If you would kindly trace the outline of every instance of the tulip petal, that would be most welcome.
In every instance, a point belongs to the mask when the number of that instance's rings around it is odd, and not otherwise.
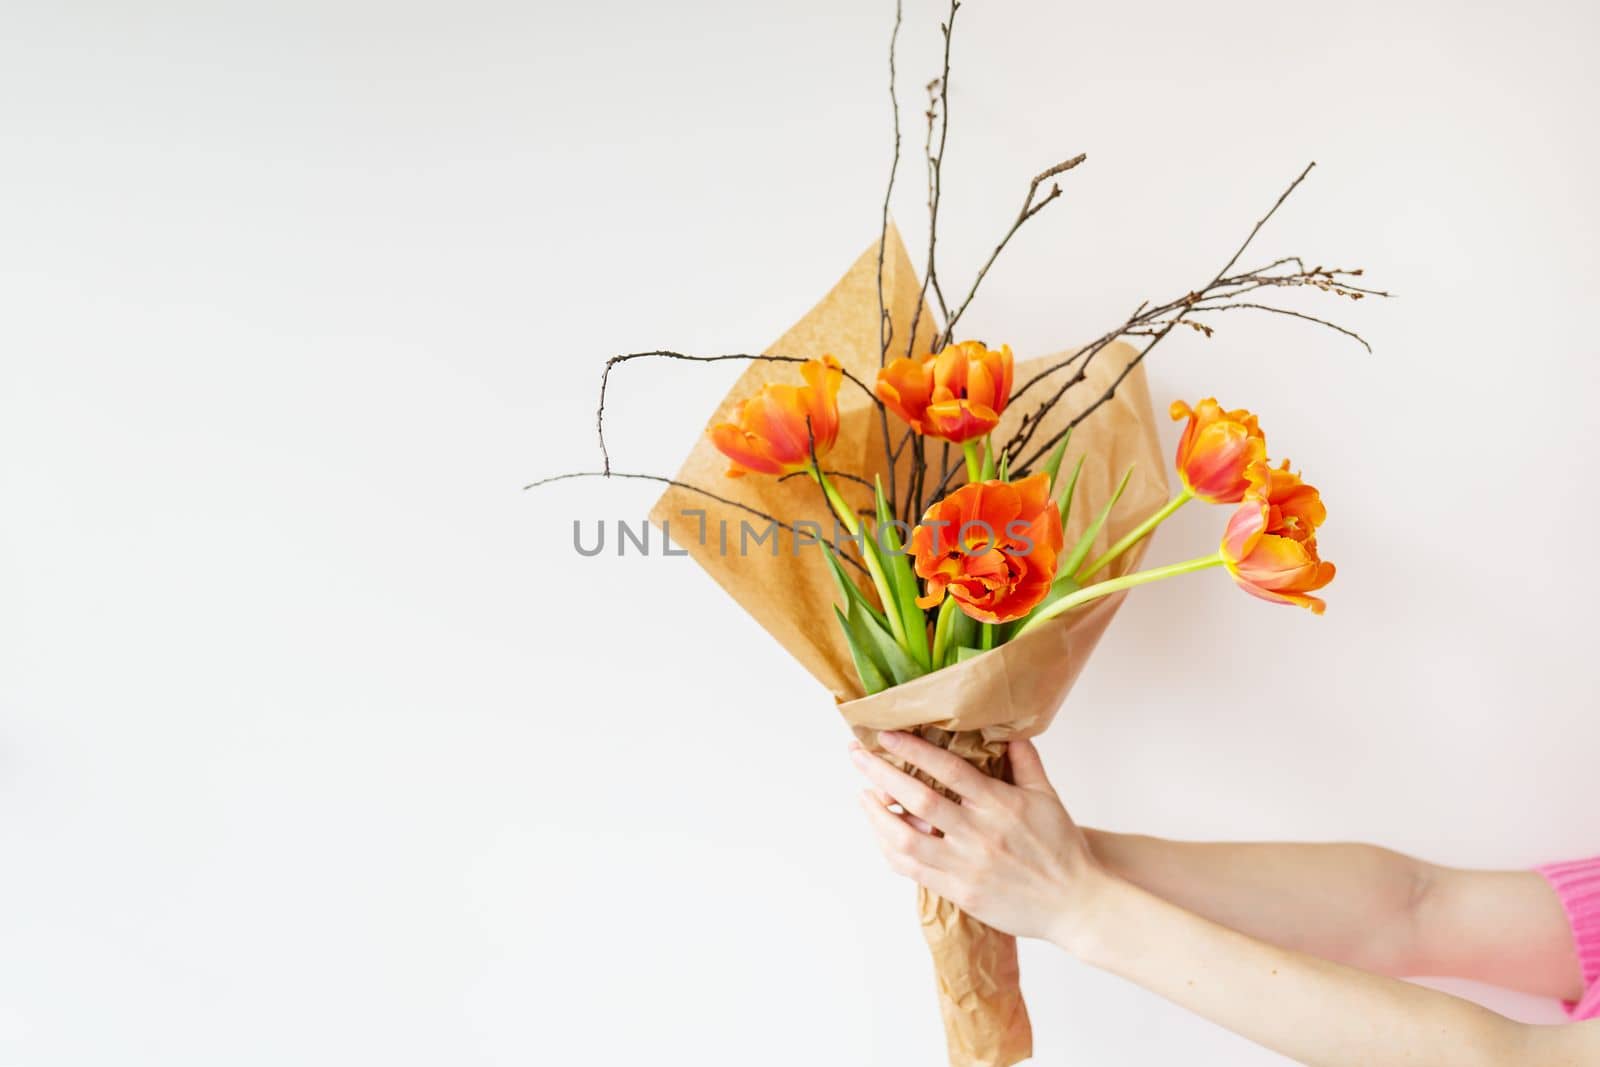
[[[916,573],[927,582],[927,594],[918,601],[923,607],[931,607],[947,595],[956,601],[965,617],[989,623],[1010,622],[1025,615],[1048,594],[1062,542],[1059,511],[1049,497],[1049,477],[1041,472],[1014,484],[991,480],[965,485],[929,508],[910,538]],[[1018,535],[1017,523],[1026,531],[1025,540]]]
[[[1221,542],[1221,551],[1230,564],[1243,559],[1248,555],[1267,526],[1269,510],[1265,502],[1247,496],[1230,517]]]
[[[879,371],[874,393],[886,406],[919,433],[960,444],[992,430],[1009,399],[1014,363],[1009,346],[993,352],[977,341],[964,341],[914,359],[903,357],[891,361]]]
[[[802,364],[801,373],[808,385],[769,384],[740,405],[738,423],[722,422],[707,431],[714,445],[735,464],[728,474],[736,477],[746,473],[782,475],[806,468],[814,453],[819,459],[835,444],[838,428],[837,395],[843,369],[831,355]]]
[[[714,446],[736,465],[727,472],[731,476],[738,477],[747,472],[774,475],[785,473],[784,466],[773,458],[765,441],[759,436],[749,433],[730,423],[721,423],[712,427],[709,433]]]
[[[1246,410],[1225,411],[1214,398],[1205,398],[1192,409],[1183,401],[1176,401],[1168,408],[1172,419],[1187,419],[1177,450],[1175,464],[1184,485],[1196,496],[1211,503],[1235,503],[1242,499],[1249,485],[1247,473],[1251,466],[1265,459],[1265,440],[1255,416]]]

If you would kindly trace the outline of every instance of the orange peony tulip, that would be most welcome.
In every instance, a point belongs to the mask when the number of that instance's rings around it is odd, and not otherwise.
[[[959,444],[983,436],[994,428],[1009,401],[1013,375],[1013,355],[1008,345],[993,351],[977,340],[948,345],[936,356],[930,353],[913,359],[904,357],[893,360],[878,373],[876,395],[892,411],[919,433]]]
[[[1326,602],[1309,594],[1328,585],[1335,576],[1334,564],[1319,559],[1315,533],[1327,515],[1316,488],[1304,483],[1285,460],[1281,468],[1272,469],[1264,462],[1253,464],[1247,471],[1248,489],[1226,528],[1221,547],[1222,560],[1242,589],[1268,601],[1303,606],[1322,615]]]
[[[1058,507],[1049,497],[1050,477],[1042,472],[1013,483],[991,481],[968,484],[931,506],[912,533],[910,547],[917,575],[926,581],[927,594],[916,601],[923,609],[940,605],[947,593],[968,616],[985,623],[1008,622],[1026,615],[1045,597],[1055,576],[1063,539]]]
[[[812,443],[819,458],[829,452],[840,428],[836,397],[842,380],[842,365],[830,355],[819,360],[809,360],[801,366],[806,386],[769,384],[742,405],[738,424],[727,422],[713,425],[708,432],[715,447],[733,462],[727,474],[736,478],[748,472],[783,476],[809,467]]]
[[[1265,440],[1255,415],[1245,410],[1225,411],[1214,398],[1206,398],[1193,410],[1183,401],[1175,401],[1169,409],[1172,419],[1189,419],[1178,446],[1176,461],[1177,470],[1189,494],[1210,503],[1237,503],[1244,497],[1248,484],[1246,473],[1251,464],[1266,460]]]

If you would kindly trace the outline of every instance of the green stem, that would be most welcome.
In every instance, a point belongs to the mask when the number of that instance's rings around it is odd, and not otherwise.
[[[1091,585],[1060,599],[1028,618],[1012,637],[1014,639],[1055,617],[1093,600],[1140,585],[1224,564],[1223,556],[1219,552],[1212,555],[1162,567],[1137,572]]]
[[[966,466],[967,477],[969,484],[976,483],[981,480],[982,461],[979,452],[976,440],[970,439],[962,443]]]
[[[1074,579],[1081,585],[1086,585],[1090,579],[1140,541],[1193,497],[1193,492],[1186,487],[1168,502],[1113,545],[1101,556],[1079,570]]]
[[[870,536],[863,536],[859,519],[822,471],[814,465],[809,465],[807,471],[819,485],[833,510],[850,535],[858,541],[862,556],[877,593],[893,637],[902,648],[910,647],[894,590]]]
[[[944,661],[949,648],[949,641],[952,627],[957,608],[954,598],[947,595],[939,608],[935,626],[932,656],[932,664],[935,670],[945,665]]]
[[[984,651],[993,650],[995,642],[995,635],[996,625],[989,623],[982,623],[980,630],[980,648]]]

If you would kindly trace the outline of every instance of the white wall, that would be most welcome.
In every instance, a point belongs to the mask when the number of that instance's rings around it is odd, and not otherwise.
[[[685,559],[579,559],[569,545],[572,518],[638,518],[654,497],[647,487],[577,483],[523,495],[531,477],[593,463],[594,387],[608,353],[664,345],[697,352],[746,351],[776,338],[873,238],[887,157],[886,1],[747,4],[77,3],[13,8],[0,41],[0,559],[0,1064],[938,1063],[941,1038],[908,886],[890,879],[869,842],[830,700]],[[1314,304],[1365,332],[1378,354],[1291,321],[1227,320],[1215,340],[1179,337],[1152,357],[1157,401],[1211,394],[1261,411],[1273,443],[1322,487],[1331,510],[1322,546],[1341,568],[1325,619],[1251,602],[1214,575],[1146,590],[1131,600],[1043,749],[1073,811],[1095,825],[1188,837],[1364,838],[1457,864],[1514,866],[1595,851],[1593,650],[1597,235],[1593,4],[1354,3],[1322,5],[967,4],[958,25],[942,263],[965,278],[1015,211],[1028,175],[1071,152],[1091,157],[995,269],[969,327],[1027,354],[1062,347],[1208,275],[1307,159],[1321,164],[1258,246],[1350,266],[1403,295],[1386,306]],[[1033,944],[1023,955],[1042,1064],[1267,1064],[1276,1057]],[[614,384],[618,466],[670,471],[737,369],[631,366]],[[935,65],[937,5],[909,3],[901,65],[914,160],[919,88]],[[1218,515],[1192,510],[1161,533],[1154,559],[1209,551]],[[924,231],[914,165],[895,209],[914,246]],[[1553,1006],[1499,997],[1498,1006],[1550,1020]]]

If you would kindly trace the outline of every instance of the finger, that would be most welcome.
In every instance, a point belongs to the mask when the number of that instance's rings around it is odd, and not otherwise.
[[[880,835],[880,844],[887,863],[892,871],[910,879],[941,897],[954,901],[961,899],[962,892],[955,876],[911,852],[899,850],[883,843]],[[885,833],[893,832],[889,825],[877,823],[878,815],[884,811],[877,806],[875,798],[868,790],[860,795],[860,801],[874,823],[875,831],[882,824]]]
[[[867,814],[880,848],[893,867],[899,870],[908,864],[914,864],[920,867],[932,867],[939,856],[943,845],[942,839],[917,831],[900,818],[890,813],[878,801],[872,791],[868,790],[859,794],[859,802]]]
[[[927,821],[906,811],[904,807],[893,797],[886,792],[876,790],[876,795],[882,804],[893,814],[897,815],[920,832],[927,833],[939,832]],[[862,748],[858,740],[851,740],[849,747],[852,752]]]
[[[1054,790],[1047,776],[1037,749],[1030,740],[1012,740],[1008,750],[1013,782],[1018,786],[1026,789],[1054,794]]]
[[[852,763],[881,791],[887,794],[911,813],[935,827],[946,830],[961,820],[960,807],[925,784],[895,768],[883,759],[860,749],[852,749],[851,754]]]
[[[939,832],[925,820],[908,812],[897,800],[885,792],[874,790],[874,794],[883,806],[893,814],[901,818],[920,832],[927,833],[935,833]]]
[[[966,798],[984,796],[991,790],[992,782],[988,777],[958,756],[911,734],[895,731],[887,731],[879,734],[879,741],[889,752],[931,775],[935,779],[959,795]]]

